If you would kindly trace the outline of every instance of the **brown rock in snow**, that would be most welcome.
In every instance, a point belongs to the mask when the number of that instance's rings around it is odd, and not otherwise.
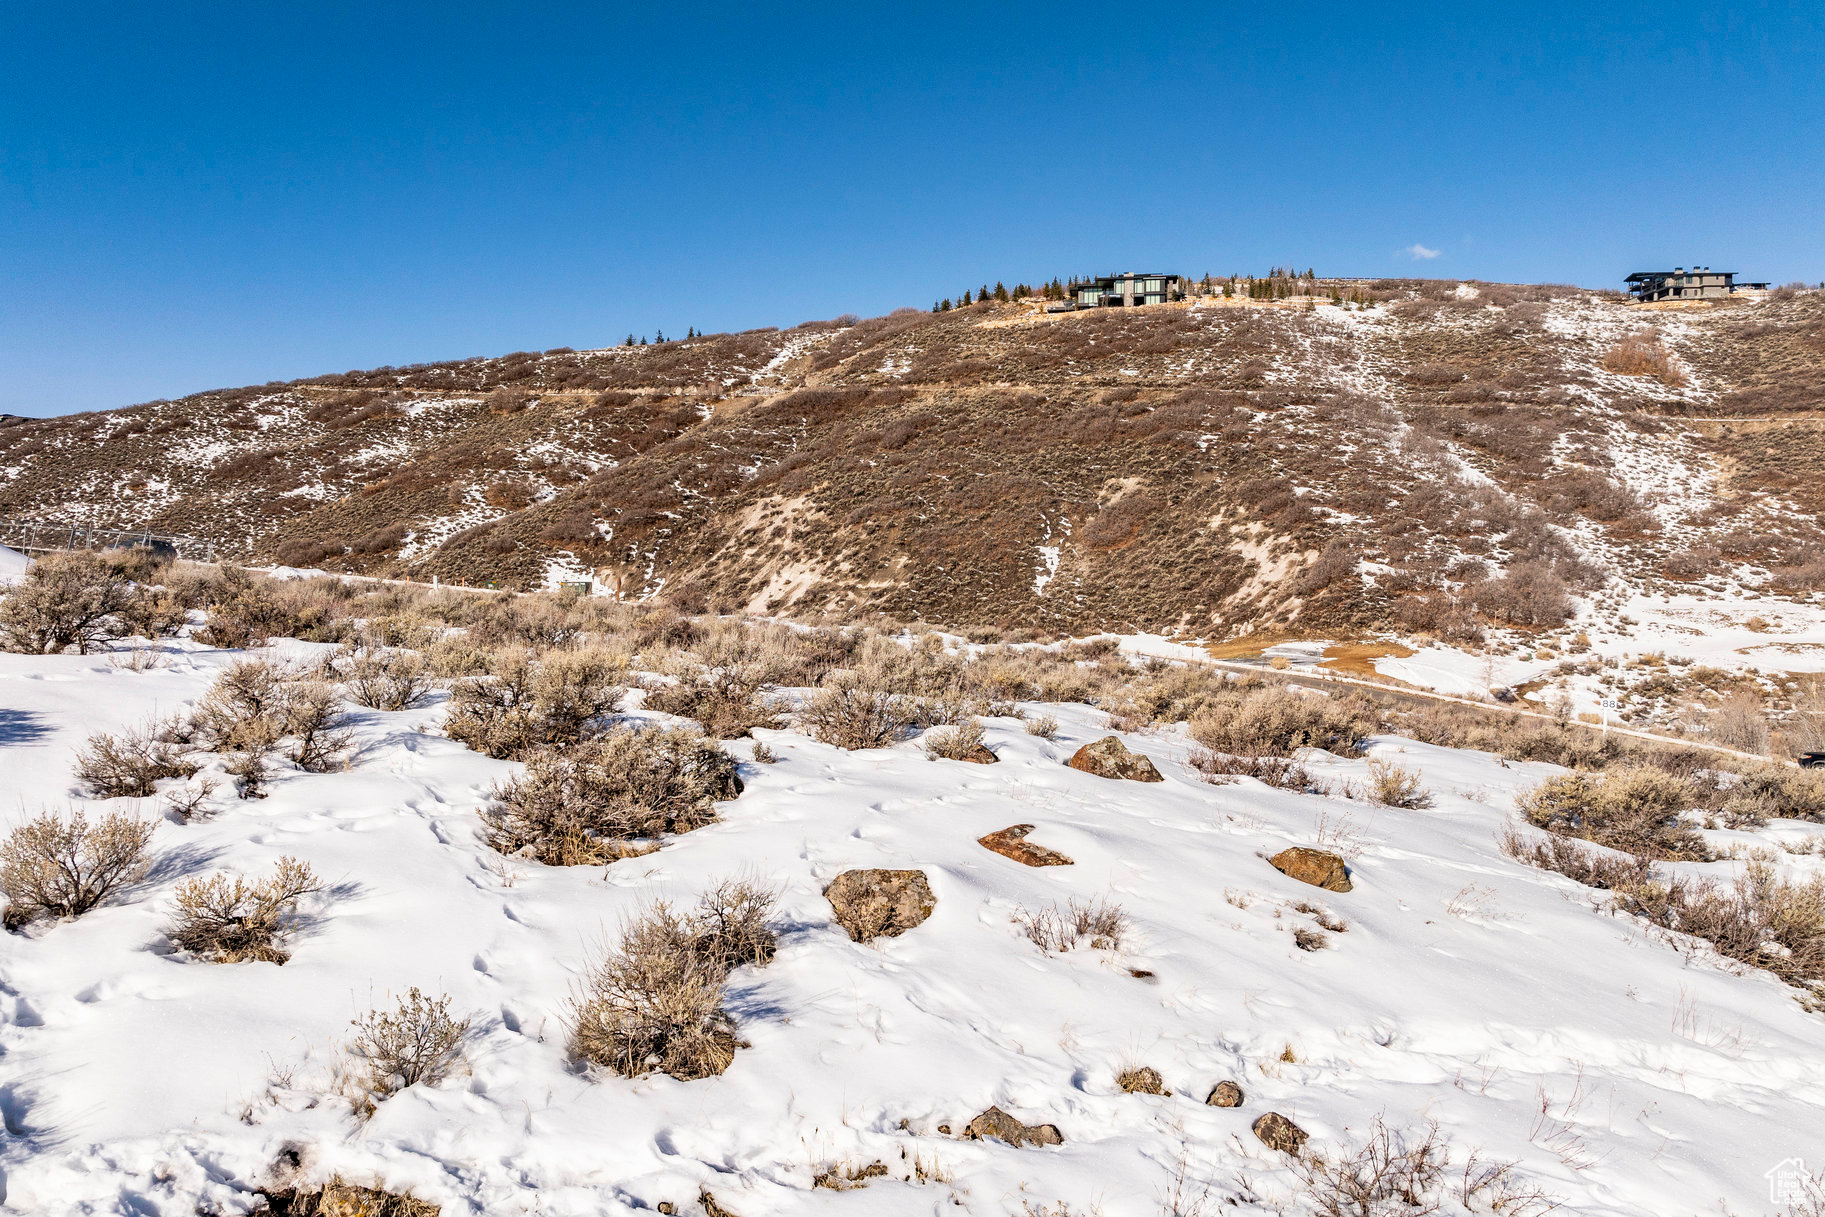
[[[1291,847],[1268,859],[1274,867],[1290,877],[1305,883],[1335,892],[1349,892],[1353,887],[1347,867],[1341,857],[1330,852],[1302,847]]]
[[[1244,1100],[1244,1093],[1238,1084],[1228,1079],[1216,1084],[1207,1098],[1206,1104],[1214,1107],[1233,1108],[1241,1106]]]
[[[892,937],[902,934],[926,920],[935,908],[935,897],[923,872],[918,870],[862,869],[841,872],[824,892],[834,911],[836,920],[856,942],[865,942],[881,936]]]
[[[992,851],[1028,866],[1038,867],[1074,864],[1073,860],[1060,852],[1023,840],[1036,826],[1029,824],[1018,824],[978,838],[979,844]]]
[[[1310,1136],[1286,1116],[1270,1111],[1258,1118],[1251,1127],[1255,1134],[1266,1145],[1287,1154],[1297,1155]]]
[[[994,1105],[969,1122],[963,1135],[969,1139],[997,1138],[1017,1147],[1029,1145],[1061,1145],[1064,1139],[1056,1126],[1051,1124],[1026,1125]]]
[[[1148,782],[1156,782],[1164,780],[1148,757],[1129,751],[1116,736],[1111,735],[1081,747],[1071,758],[1068,763],[1072,768],[1106,778]]]

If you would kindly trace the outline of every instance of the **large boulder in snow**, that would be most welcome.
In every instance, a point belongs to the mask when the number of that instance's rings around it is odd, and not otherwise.
[[[860,869],[840,873],[825,891],[837,921],[855,941],[866,942],[878,937],[898,936],[924,922],[935,908],[935,898],[924,872],[914,869]]]
[[[1027,1125],[996,1106],[992,1106],[969,1122],[963,1134],[968,1139],[996,1138],[1016,1147],[1030,1145],[1062,1145],[1064,1140],[1058,1128],[1053,1124]]]
[[[1353,887],[1347,867],[1341,857],[1331,852],[1303,847],[1291,847],[1268,859],[1271,865],[1290,877],[1305,883],[1335,892],[1349,892]]]
[[[1068,763],[1072,768],[1106,778],[1150,782],[1163,781],[1162,777],[1148,757],[1129,751],[1116,736],[1111,735],[1082,747],[1073,755]]]
[[[1028,866],[1037,867],[1074,864],[1072,859],[1058,851],[1023,840],[1036,826],[1029,824],[1017,824],[978,838],[978,843],[990,850]]]
[[[1253,1122],[1252,1130],[1260,1140],[1271,1148],[1287,1154],[1297,1155],[1309,1138],[1308,1134],[1290,1119],[1278,1113],[1269,1111]]]

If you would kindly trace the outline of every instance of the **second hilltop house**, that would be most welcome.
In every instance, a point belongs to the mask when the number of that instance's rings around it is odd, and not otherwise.
[[[1655,302],[1667,300],[1702,300],[1725,299],[1742,290],[1762,290],[1768,287],[1767,283],[1735,283],[1734,272],[1716,272],[1709,267],[1679,268],[1672,271],[1636,272],[1626,278],[1629,294],[1638,302]]]

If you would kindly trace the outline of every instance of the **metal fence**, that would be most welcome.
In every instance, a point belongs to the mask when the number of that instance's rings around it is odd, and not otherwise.
[[[149,529],[120,529],[46,521],[0,518],[0,545],[24,552],[119,548],[141,545],[163,550],[177,557],[197,561],[210,562],[215,560],[217,551],[214,541],[188,536],[156,532]]]

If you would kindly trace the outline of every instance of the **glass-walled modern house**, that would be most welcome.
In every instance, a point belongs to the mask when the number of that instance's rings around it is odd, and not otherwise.
[[[1133,306],[1164,303],[1182,296],[1182,279],[1177,275],[1126,273],[1071,284],[1068,295],[1079,308]]]

